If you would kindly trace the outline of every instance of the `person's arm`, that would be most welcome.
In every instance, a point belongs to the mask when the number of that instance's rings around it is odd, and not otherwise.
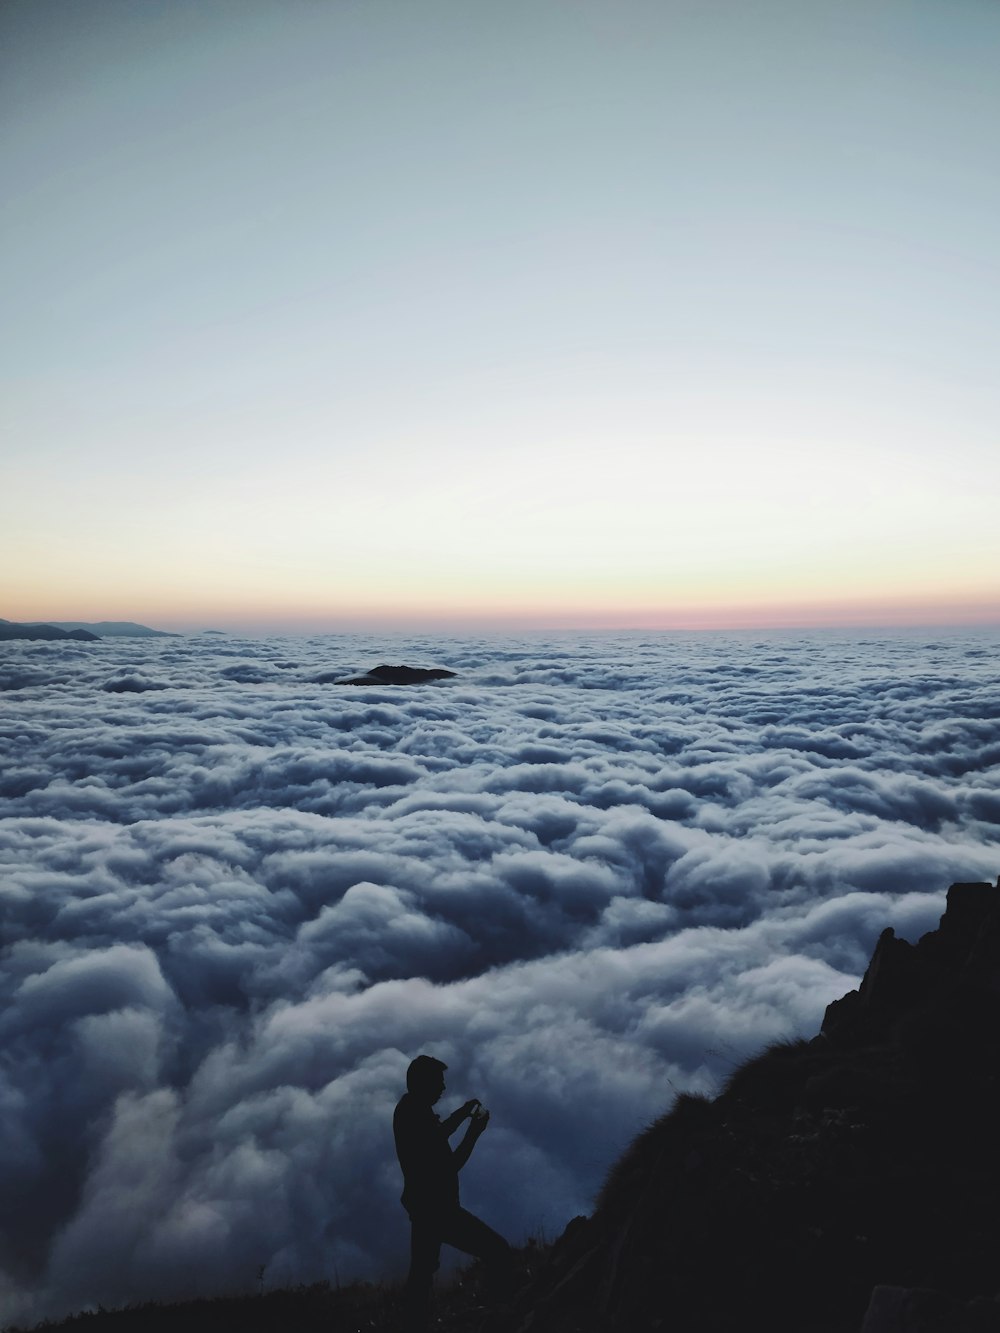
[[[479,1099],[472,1099],[467,1102],[441,1123],[446,1136],[450,1137],[464,1120],[471,1115],[474,1109],[480,1105]]]
[[[463,1139],[453,1153],[456,1170],[460,1170],[468,1160],[476,1142],[487,1126],[489,1121],[489,1112],[484,1112],[483,1114],[472,1118]]]

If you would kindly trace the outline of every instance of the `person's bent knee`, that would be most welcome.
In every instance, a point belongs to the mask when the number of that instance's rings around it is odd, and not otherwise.
[[[509,1266],[513,1261],[513,1249],[503,1237],[497,1235],[495,1240],[491,1242],[483,1257],[486,1262],[499,1266]]]

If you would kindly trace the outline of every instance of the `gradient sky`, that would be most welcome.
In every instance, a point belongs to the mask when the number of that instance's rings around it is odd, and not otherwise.
[[[12,619],[133,618],[160,625],[332,629],[366,625],[724,625],[1000,621],[998,310],[1000,7],[985,0],[503,0],[8,0],[0,10],[3,225],[3,523],[0,527],[0,614]]]

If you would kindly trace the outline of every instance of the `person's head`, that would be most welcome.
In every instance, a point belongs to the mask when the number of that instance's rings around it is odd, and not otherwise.
[[[406,1077],[407,1089],[410,1094],[433,1105],[443,1094],[445,1087],[444,1072],[447,1067],[444,1063],[428,1055],[420,1054],[409,1064]]]

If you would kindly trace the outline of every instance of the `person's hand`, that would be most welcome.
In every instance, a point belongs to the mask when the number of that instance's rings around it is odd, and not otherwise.
[[[479,1110],[472,1115],[471,1120],[472,1127],[477,1137],[486,1129],[490,1119],[490,1112],[480,1105]]]
[[[480,1105],[479,1099],[469,1099],[460,1109],[460,1114],[463,1119],[471,1116]]]

